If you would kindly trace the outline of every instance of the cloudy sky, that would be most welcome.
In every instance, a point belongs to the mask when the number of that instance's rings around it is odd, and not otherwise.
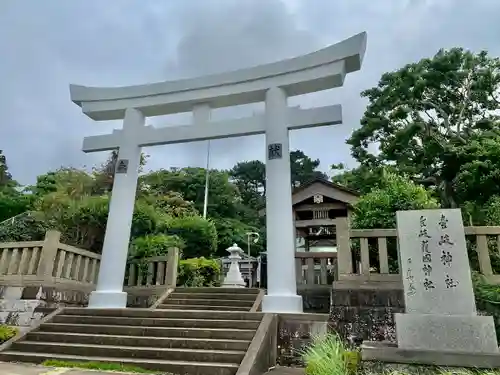
[[[80,151],[82,139],[86,135],[104,134],[122,126],[120,122],[94,122],[82,114],[80,109],[69,100],[69,83],[93,86],[117,86],[191,77],[270,62],[311,52],[363,31],[368,32],[368,46],[362,70],[348,76],[343,88],[291,99],[291,104],[306,107],[339,103],[343,105],[344,124],[338,126],[303,130],[291,133],[291,146],[321,160],[324,171],[333,163],[343,162],[353,166],[345,140],[358,125],[366,103],[359,96],[360,91],[375,85],[381,74],[435,53],[439,48],[461,46],[475,50],[488,49],[492,55],[500,56],[500,1],[495,0],[149,0],[0,0],[0,145],[7,157],[12,174],[22,184],[33,183],[37,175],[64,165],[79,167],[97,164],[107,157],[106,153],[84,154]],[[229,168],[238,161],[264,158],[264,136],[212,141],[212,167]],[[150,169],[205,165],[205,147],[201,144],[148,147]],[[148,123],[160,126],[188,123],[190,117],[182,115],[151,119]],[[215,119],[251,113],[256,106],[215,111]]]

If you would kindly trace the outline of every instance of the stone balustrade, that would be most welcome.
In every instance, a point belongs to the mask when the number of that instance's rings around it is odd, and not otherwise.
[[[396,261],[390,268],[388,252],[392,249],[397,250],[397,229],[349,229],[349,241],[338,241],[339,274],[338,281],[377,282],[386,282],[401,283],[401,278]],[[492,265],[490,253],[500,254],[500,226],[464,227],[469,249],[473,249],[474,253],[469,252],[469,256],[478,257],[472,263],[477,262],[477,269],[491,284],[500,284],[500,275],[495,274]],[[395,256],[397,251],[392,251]],[[343,235],[339,232],[338,237]]]
[[[295,254],[297,286],[299,290],[313,288],[320,286],[326,286],[329,288],[335,277],[336,270],[337,254],[334,252],[296,252]]]
[[[95,288],[99,271],[101,256],[95,253],[59,242],[62,235],[57,231],[47,231],[44,241],[0,243],[0,286],[55,286],[59,284],[72,285],[80,289],[91,291]],[[178,249],[170,249],[168,256],[157,257],[129,262],[124,284],[128,288],[175,285],[177,274],[177,267]]]

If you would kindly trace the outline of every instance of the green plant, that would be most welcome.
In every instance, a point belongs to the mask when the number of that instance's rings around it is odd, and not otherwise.
[[[148,235],[134,239],[132,242],[132,247],[130,256],[135,259],[149,258],[150,257],[167,255],[169,248],[175,247],[181,250],[186,246],[184,242],[179,236],[171,236],[163,234],[158,234],[154,235]]]
[[[336,375],[355,374],[357,370],[360,360],[359,352],[353,351],[349,351],[337,335],[329,334],[327,335],[317,336],[313,339],[312,344],[302,351],[302,358],[306,366],[305,369],[306,375]]]
[[[166,228],[159,228],[158,231],[170,235],[176,235],[183,239],[186,245],[183,254],[186,258],[193,258],[201,256],[211,257],[217,249],[217,232],[214,223],[210,220],[206,220],[199,216],[190,216],[186,217],[169,219],[165,224]]]
[[[52,367],[80,368],[85,369],[94,370],[111,371],[135,373],[158,374],[158,371],[153,371],[130,365],[119,363],[92,362],[75,362],[67,361],[51,360],[47,360],[42,363],[43,366]]]
[[[472,272],[472,278],[477,309],[490,315],[493,316],[496,330],[497,340],[500,340],[500,285],[489,284],[481,274],[477,272]]]
[[[18,334],[19,330],[17,328],[6,325],[0,325],[0,344],[5,342],[9,340]]]
[[[219,263],[217,260],[202,258],[195,258],[180,260],[179,263],[179,269],[177,281],[177,285],[184,286],[196,287],[205,286],[215,286],[219,282],[221,271]]]

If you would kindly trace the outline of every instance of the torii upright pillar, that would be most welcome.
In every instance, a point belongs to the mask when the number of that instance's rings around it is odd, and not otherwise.
[[[131,227],[134,209],[141,153],[141,149],[136,142],[144,127],[145,119],[142,113],[136,109],[130,108],[126,110],[124,118],[117,163],[111,197],[98,279],[96,290],[90,294],[89,306],[95,308],[125,307],[127,302],[127,293],[123,292],[123,287],[129,244]]]
[[[288,111],[287,96],[283,89],[275,87],[270,89],[266,92],[265,103],[266,140],[266,223],[267,257],[268,269],[273,271],[268,273],[268,285],[267,294],[262,301],[262,310],[273,312],[303,312],[302,296],[297,295],[295,264],[295,232],[292,205],[291,176],[289,149]]]

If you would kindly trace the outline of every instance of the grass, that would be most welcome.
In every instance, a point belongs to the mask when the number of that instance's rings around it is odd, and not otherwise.
[[[350,350],[342,341],[338,336],[332,334],[315,337],[312,342],[306,349],[301,352],[302,358],[305,364],[305,371],[306,375],[413,375],[500,375],[500,370],[488,370],[457,368],[446,368],[433,366],[417,365],[392,364],[377,362],[361,362],[360,352],[356,350]]]
[[[311,345],[302,352],[302,358],[306,366],[306,375],[336,375],[355,374],[357,370],[360,360],[360,353],[357,351],[349,351],[340,339],[335,335],[315,336]]]
[[[363,371],[363,375],[499,375],[500,371],[490,370],[471,369],[459,368],[444,368],[420,365],[419,366],[405,365],[384,365],[385,369],[379,368],[379,371]]]
[[[120,372],[137,373],[150,374],[158,374],[162,372],[157,371],[153,371],[130,365],[127,365],[119,363],[92,362],[75,362],[67,361],[51,360],[47,360],[42,363],[43,366],[51,367],[66,368],[75,368],[93,370],[109,371]]]
[[[10,326],[6,325],[0,325],[0,344],[1,344],[9,340],[18,334],[19,330],[15,327]]]

